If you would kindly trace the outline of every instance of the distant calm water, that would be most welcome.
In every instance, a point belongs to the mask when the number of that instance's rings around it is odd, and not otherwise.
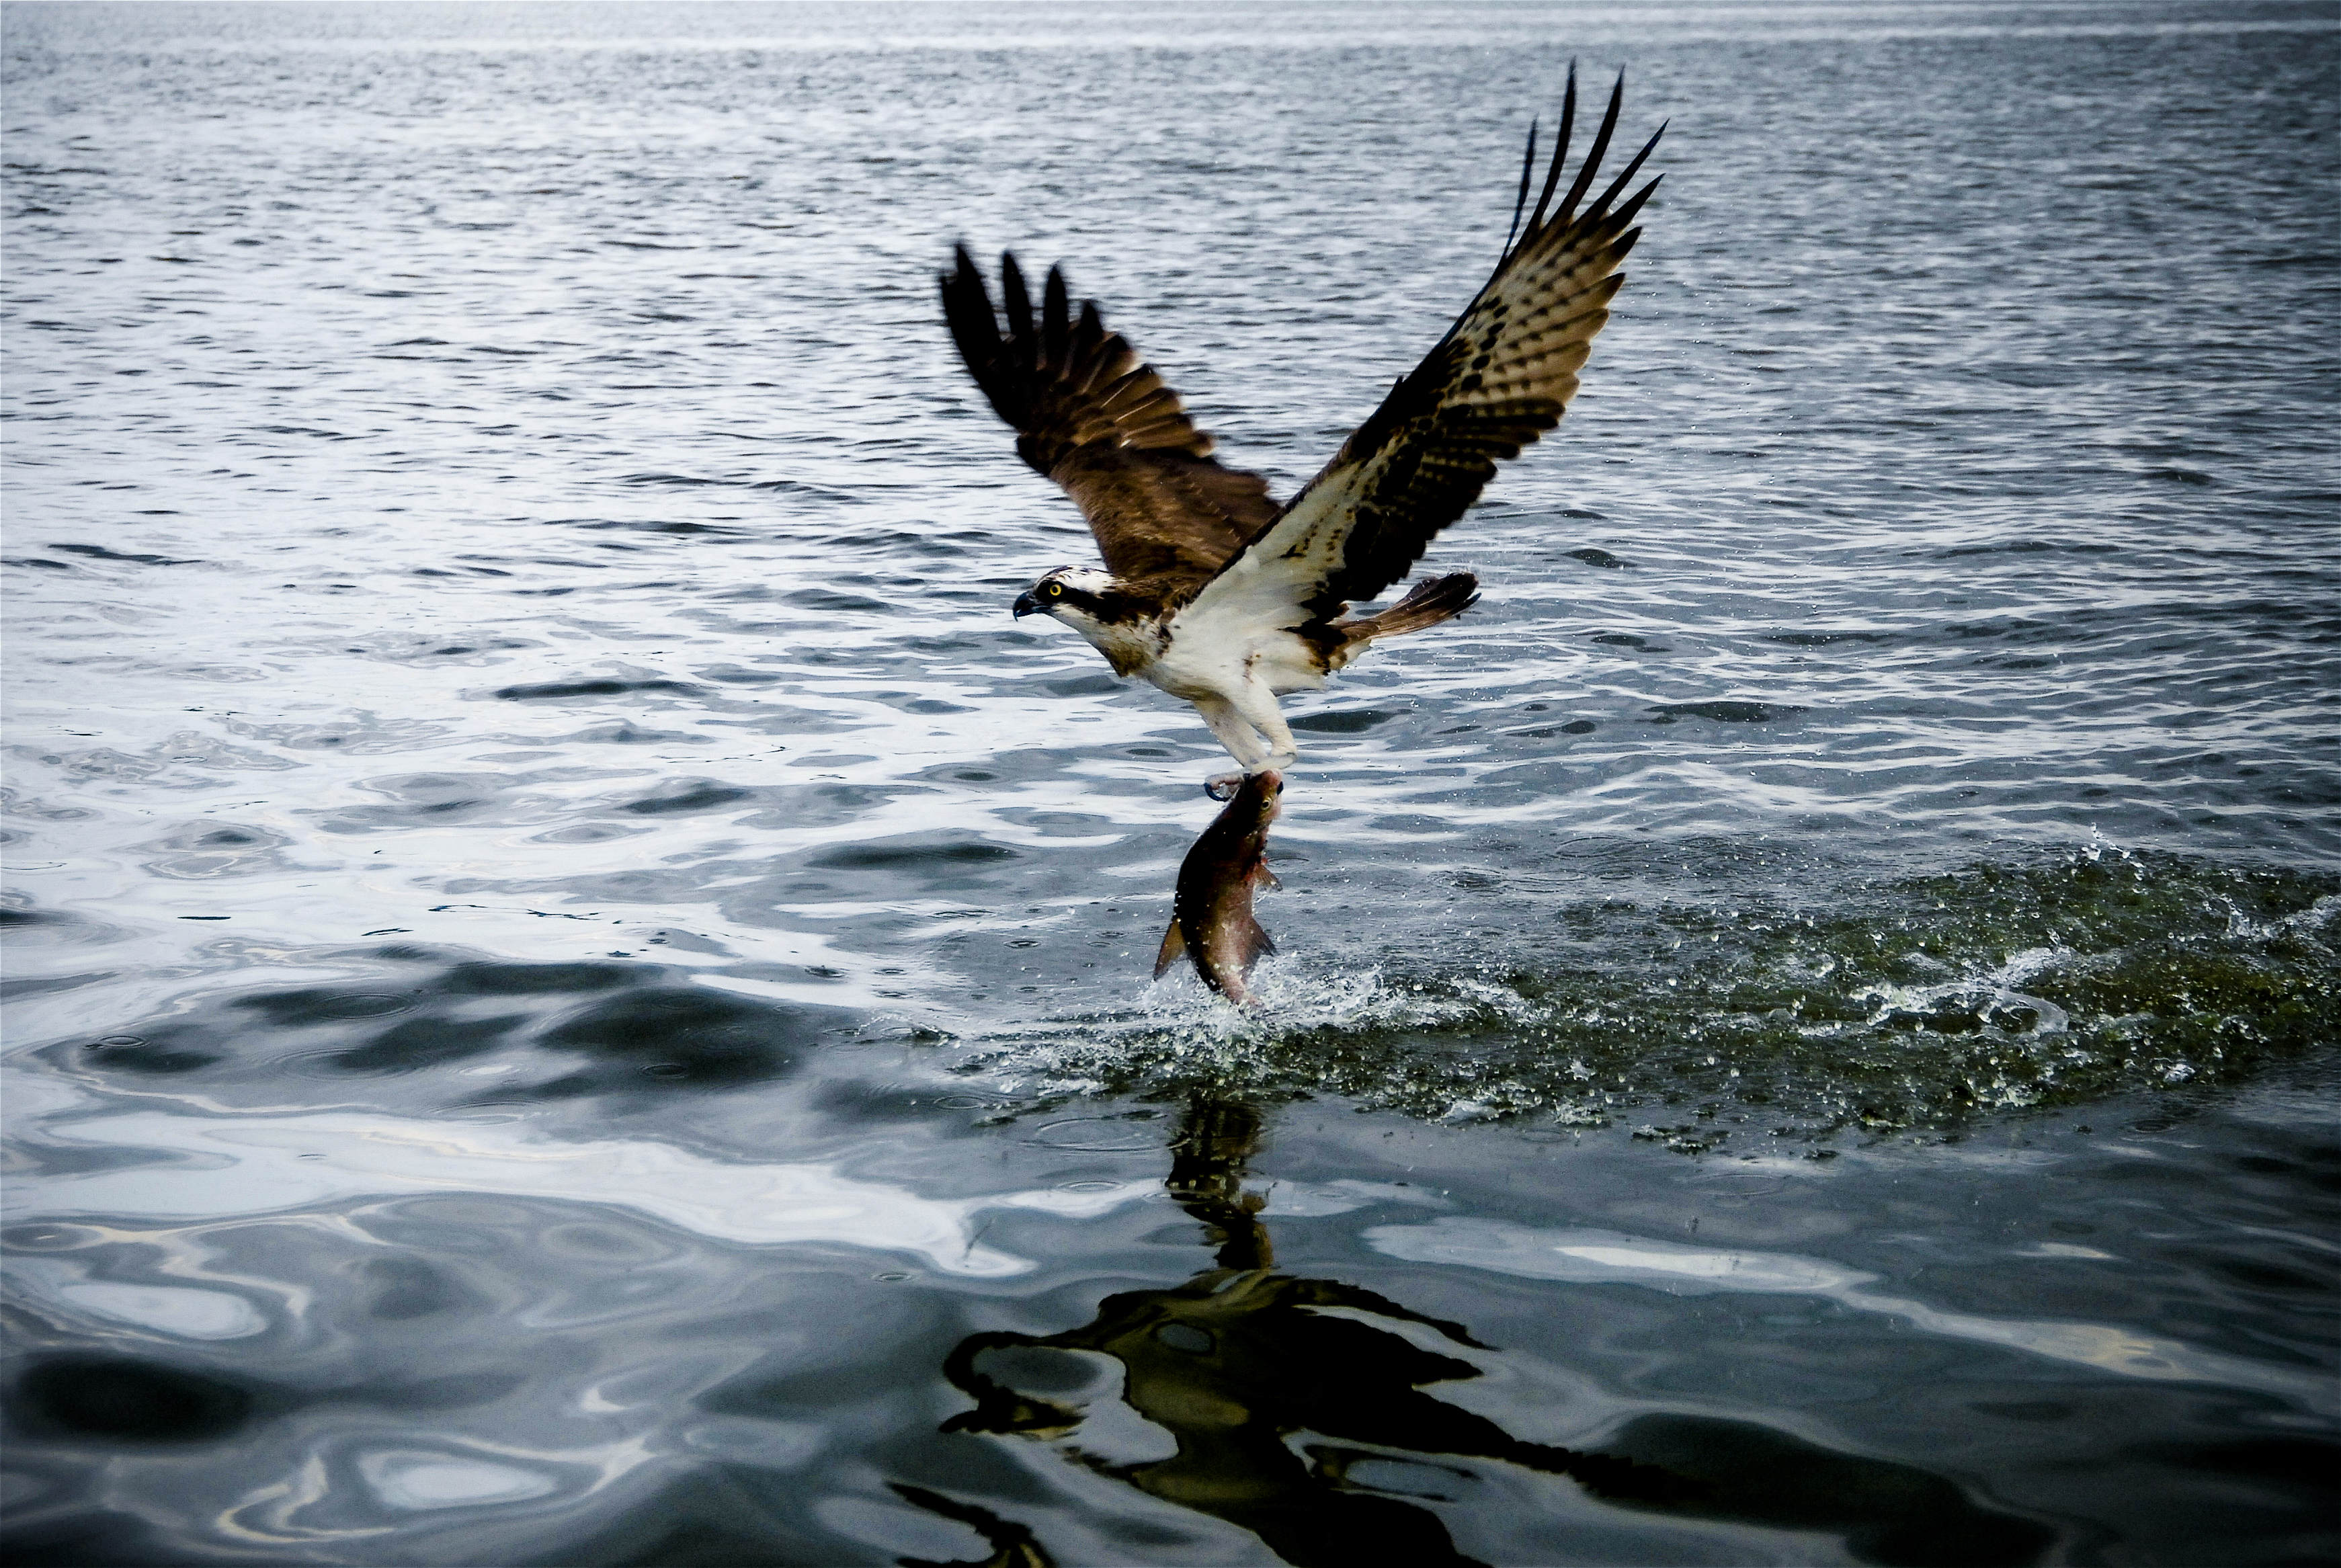
[[[6,1492],[11,1561],[44,1564],[1640,1563],[2305,1563],[2335,1556],[2341,591],[2334,400],[2341,358],[2341,13],[2329,4],[1947,4],[1894,5],[39,5],[0,10],[6,145],[10,1367]],[[1670,121],[1645,238],[1571,414],[1429,558],[1484,578],[1479,607],[1300,698],[1258,1014],[1146,975],[1219,754],[1195,715],[1007,606],[1032,576],[1091,553],[1072,508],[1018,463],[941,333],[932,279],[955,239],[1066,266],[1246,464],[1290,492],[1438,335],[1501,246],[1526,120],[1554,112],[1567,63],[1628,76],[1627,135]]]

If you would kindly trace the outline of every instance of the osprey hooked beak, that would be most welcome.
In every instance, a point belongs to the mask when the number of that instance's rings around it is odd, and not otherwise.
[[[1013,618],[1021,618],[1029,614],[1041,612],[1042,606],[1031,592],[1026,591],[1019,595],[1013,604],[1011,613]]]

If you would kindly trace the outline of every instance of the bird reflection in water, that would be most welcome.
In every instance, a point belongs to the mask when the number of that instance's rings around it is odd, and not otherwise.
[[[1256,1112],[1234,1102],[1198,1096],[1186,1111],[1167,1185],[1178,1204],[1210,1232],[1216,1265],[1178,1286],[1109,1296],[1090,1326],[1045,1337],[991,1332],[963,1340],[945,1363],[946,1375],[978,1404],[944,1424],[947,1432],[1017,1433],[1062,1443],[1066,1454],[1163,1500],[1214,1515],[1250,1531],[1290,1563],[1307,1564],[1390,1560],[1463,1564],[1438,1515],[1419,1505],[1362,1489],[1347,1475],[1352,1466],[1398,1452],[1502,1460],[1575,1479],[1600,1495],[1656,1500],[1681,1494],[1687,1484],[1665,1471],[1631,1461],[1519,1442],[1489,1420],[1424,1394],[1421,1384],[1479,1376],[1475,1364],[1423,1348],[1383,1323],[1420,1325],[1459,1345],[1485,1350],[1461,1325],[1423,1315],[1360,1286],[1276,1272],[1260,1194],[1242,1190],[1243,1173],[1260,1130]],[[1067,1441],[1083,1422],[1081,1413],[1005,1387],[979,1368],[985,1353],[1013,1348],[1101,1352],[1126,1370],[1123,1399],[1177,1439],[1177,1453],[1151,1463],[1107,1464]],[[1297,1453],[1286,1439],[1302,1430],[1321,1438]]]
[[[1300,1568],[1396,1561],[1413,1565],[1469,1564],[1432,1510],[1375,1488],[1351,1473],[1375,1460],[1471,1476],[1446,1460],[1494,1461],[1572,1480],[1597,1497],[1628,1508],[1838,1534],[1857,1560],[1885,1564],[2033,1563],[2054,1539],[2037,1524],[1977,1508],[1953,1483],[1918,1469],[1840,1453],[1752,1423],[1656,1413],[1630,1422],[1598,1453],[1519,1441],[1491,1420],[1424,1393],[1423,1385],[1481,1376],[1479,1365],[1418,1344],[1424,1330],[1459,1347],[1488,1352],[1461,1324],[1427,1316],[1359,1286],[1276,1271],[1260,1195],[1242,1186],[1261,1129],[1257,1113],[1243,1104],[1200,1094],[1187,1104],[1166,1186],[1173,1201],[1208,1230],[1214,1265],[1177,1286],[1110,1295],[1088,1326],[1046,1336],[991,1331],[965,1338],[944,1361],[943,1373],[976,1406],[945,1422],[944,1433],[1015,1434],[1051,1443],[1067,1458],[1155,1497],[1239,1525]],[[987,1356],[1032,1351],[1096,1352],[1121,1363],[1126,1404],[1177,1441],[1170,1457],[1115,1463],[1075,1442],[1086,1413],[1011,1387],[985,1370]],[[928,1492],[897,1486],[906,1499],[977,1528],[995,1550],[982,1568],[1046,1568],[1051,1560],[1027,1527]]]

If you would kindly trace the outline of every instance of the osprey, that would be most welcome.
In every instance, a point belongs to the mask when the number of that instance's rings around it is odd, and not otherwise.
[[[1406,574],[1436,534],[1462,514],[1505,461],[1559,423],[1623,276],[1617,270],[1641,232],[1631,225],[1659,178],[1618,202],[1657,144],[1664,125],[1601,194],[1579,209],[1610,142],[1622,105],[1622,73],[1576,178],[1555,204],[1577,107],[1573,66],[1548,170],[1532,213],[1527,208],[1539,133],[1531,124],[1511,233],[1489,281],[1436,345],[1292,500],[1279,505],[1260,474],[1221,465],[1171,388],[1086,301],[1075,319],[1061,270],[1050,270],[1037,322],[1019,264],[1001,256],[1002,315],[964,244],[941,283],[946,321],[963,360],[994,410],[1018,432],[1018,454],[1070,494],[1089,522],[1105,564],[1052,569],[1014,601],[1014,616],[1041,613],[1079,631],[1122,676],[1137,675],[1193,705],[1245,773],[1212,779],[1206,789],[1223,799],[1244,775],[1286,767],[1298,753],[1276,696],[1318,686],[1377,639],[1434,626],[1476,602],[1477,577],[1462,572],[1423,581],[1379,614],[1348,615]]]

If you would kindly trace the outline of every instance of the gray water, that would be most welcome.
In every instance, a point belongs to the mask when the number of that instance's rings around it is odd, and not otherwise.
[[[2329,5],[1949,4],[1593,6],[5,6],[10,1257],[8,1539],[25,1563],[2297,1563],[2341,1553],[2334,1502],[2341,563],[2334,545],[2340,19]],[[1018,461],[941,333],[933,280],[954,239],[1066,267],[1246,465],[1290,492],[1445,327],[1501,246],[1525,121],[1553,112],[1569,60],[1629,78],[1626,135],[1670,122],[1631,275],[1565,425],[1506,473],[1425,564],[1480,574],[1480,605],[1300,698],[1256,1014],[1147,974],[1219,755],[1196,716],[1008,604],[1039,572],[1090,555],[1078,515]]]

